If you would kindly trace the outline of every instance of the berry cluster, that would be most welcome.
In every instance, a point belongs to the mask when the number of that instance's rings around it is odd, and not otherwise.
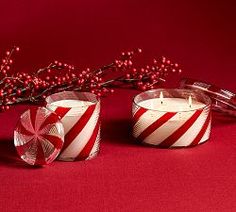
[[[106,65],[96,70],[92,70],[88,68],[84,70],[78,70],[75,66],[57,61],[55,61],[46,67],[42,68],[35,72],[31,73],[26,73],[20,72],[13,74],[9,72],[13,63],[12,56],[13,58],[14,53],[19,51],[19,47],[14,47],[11,51],[7,51],[0,66],[0,111],[8,110],[11,105],[23,102],[37,102],[45,99],[46,96],[59,91],[68,90],[89,91],[98,95],[101,96],[114,92],[113,87],[116,86],[121,87],[123,84],[133,88],[144,90],[155,88],[160,82],[165,81],[166,76],[170,73],[181,72],[178,65],[163,57],[159,61],[154,59],[152,64],[148,65],[144,68],[138,68],[133,66],[133,57],[134,55],[142,52],[141,49],[127,52],[122,52],[121,56],[109,65]],[[111,73],[114,71],[121,73],[120,77],[115,77]]]
[[[176,72],[181,73],[182,71],[177,63],[173,63],[169,60],[168,60],[164,57],[163,57],[159,60],[154,59],[152,64],[148,65],[144,68],[138,68],[140,69],[133,68],[130,72],[125,75],[125,80],[128,81],[132,81],[134,87],[140,90],[143,90],[152,89],[161,81],[165,82],[165,80],[166,76],[170,73],[174,73]]]

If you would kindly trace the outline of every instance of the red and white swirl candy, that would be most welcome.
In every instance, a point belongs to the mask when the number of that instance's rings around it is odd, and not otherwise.
[[[64,129],[57,115],[51,111],[43,107],[39,107],[37,108],[32,108],[24,112],[21,116],[18,122],[14,132],[14,143],[17,151],[20,157],[26,162],[31,165],[45,165],[50,163],[57,157],[59,153],[62,148],[64,140]]]

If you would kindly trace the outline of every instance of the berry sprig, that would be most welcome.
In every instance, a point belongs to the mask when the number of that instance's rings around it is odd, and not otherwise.
[[[134,67],[133,57],[137,54],[142,53],[141,49],[121,53],[120,57],[113,62],[98,69],[94,70],[88,69],[80,70],[74,66],[66,63],[55,61],[47,66],[32,73],[27,73],[21,72],[10,74],[9,72],[13,63],[13,57],[14,53],[19,51],[19,47],[15,47],[8,51],[7,51],[0,66],[0,111],[8,110],[10,106],[24,102],[37,102],[45,99],[45,97],[53,93],[66,90],[89,91],[98,95],[101,96],[114,92],[114,87],[121,87],[125,85],[131,88],[142,90],[151,89],[157,87],[160,83],[165,81],[166,77],[169,73],[181,73],[178,63],[172,63],[170,60],[163,57],[159,60],[153,60],[153,63],[142,68]],[[119,73],[120,77],[115,77],[111,73],[115,71]]]

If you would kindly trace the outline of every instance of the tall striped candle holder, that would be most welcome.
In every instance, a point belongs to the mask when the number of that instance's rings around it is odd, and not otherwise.
[[[87,92],[62,91],[62,92],[53,94],[46,98],[47,108],[55,112],[61,119],[64,129],[65,133],[64,144],[58,159],[65,161],[87,160],[94,157],[98,154],[99,150],[100,142],[100,123],[99,119],[100,115],[100,101],[95,94]]]
[[[133,136],[140,142],[146,144],[157,146],[162,148],[183,147],[194,146],[203,143],[209,139],[211,128],[211,102],[210,98],[199,91],[195,91],[186,89],[154,89],[139,94],[134,98],[132,111],[133,125]]]

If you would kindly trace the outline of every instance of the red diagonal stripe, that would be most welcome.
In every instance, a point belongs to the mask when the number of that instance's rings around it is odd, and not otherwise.
[[[89,106],[77,122],[70,130],[65,136],[65,140],[64,145],[62,151],[68,147],[73,141],[76,137],[82,130],[85,126],[91,117],[95,109],[96,105],[95,104],[90,106]]]
[[[138,121],[141,116],[147,111],[147,109],[141,108],[139,108],[134,115],[133,118],[134,123]]]
[[[47,139],[56,149],[61,149],[63,144],[63,143],[62,139],[56,136],[52,135],[43,135],[43,138]]]
[[[158,146],[161,147],[169,148],[172,145],[187,131],[194,123],[200,115],[202,111],[203,110],[197,110],[185,123],[172,134],[159,144]]]
[[[165,123],[170,119],[177,113],[174,112],[168,112],[166,113],[162,116],[149,126],[139,135],[137,139],[141,141],[142,141],[157,129]]]
[[[191,146],[197,145],[200,141],[204,135],[207,129],[211,119],[211,113],[209,113],[205,122],[203,126],[200,131],[196,137],[192,142],[190,145]]]
[[[51,123],[53,123],[57,121],[57,116],[60,116],[58,117],[63,118],[66,114],[71,108],[57,107],[58,108],[54,111],[57,115],[56,117],[54,113],[51,113],[45,120],[40,127],[39,131],[40,130],[42,129],[46,126]]]
[[[97,122],[94,130],[89,140],[83,149],[75,159],[76,160],[85,160],[88,156],[89,158],[89,155],[95,143],[96,139],[98,135],[99,129],[99,119],[98,122]]]
[[[58,108],[54,111],[60,118],[63,118],[66,114],[71,108],[60,107],[56,107]]]

